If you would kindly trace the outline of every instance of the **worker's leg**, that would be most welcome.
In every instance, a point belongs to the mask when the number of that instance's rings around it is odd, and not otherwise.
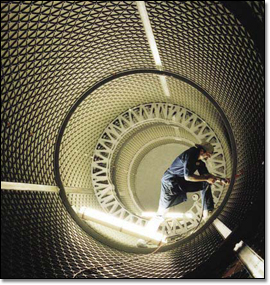
[[[160,204],[157,212],[157,216],[159,216],[165,218],[165,215],[169,212],[169,208],[165,208],[162,204]]]
[[[211,185],[208,183],[203,181],[204,185],[202,192],[201,191],[202,196],[203,210],[205,210],[212,211],[214,208],[214,203],[211,189]]]
[[[149,221],[146,226],[146,229],[151,231],[156,233],[161,223],[164,221],[166,213],[170,210],[169,209],[166,205],[165,206],[163,200],[160,200],[158,210],[155,216],[151,219]]]
[[[161,187],[161,191],[158,210],[155,216],[149,220],[145,227],[145,231],[150,233],[153,234],[157,232],[160,225],[164,220],[165,214],[169,211],[170,199],[170,194],[169,196],[170,188],[168,184],[165,180],[166,179],[162,179]],[[150,241],[151,240],[146,238],[144,239],[138,239],[137,244],[138,248],[139,247],[145,248]]]
[[[166,208],[160,203],[158,210],[158,211],[154,217],[149,220],[145,227],[145,231],[150,233],[153,234],[157,232],[159,227],[164,220],[165,215],[169,210],[170,209]],[[147,245],[151,240],[146,238],[144,239],[139,239],[137,242],[137,247],[141,247],[143,248],[147,247]]]
[[[204,189],[205,188],[205,184],[204,183],[206,182],[194,182],[183,180],[182,179],[180,186],[181,184],[181,187],[186,193],[191,192],[196,192]]]
[[[160,225],[164,220],[164,217],[160,215],[156,215],[156,216],[150,219],[145,228],[146,230],[152,232],[150,233],[154,233],[157,232]]]
[[[211,211],[214,209],[214,205],[213,198],[211,190],[211,186],[209,183],[205,182],[194,182],[186,181],[184,184],[183,188],[184,188],[186,192],[196,192],[201,190],[202,196],[202,201],[203,209],[206,210]]]

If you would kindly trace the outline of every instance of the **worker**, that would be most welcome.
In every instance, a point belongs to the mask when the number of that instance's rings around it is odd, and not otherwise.
[[[203,213],[205,219],[208,216],[209,212],[212,212],[214,208],[214,204],[211,189],[211,185],[217,182],[225,184],[229,184],[229,179],[215,176],[209,173],[205,163],[203,160],[207,161],[212,155],[214,151],[214,147],[210,143],[206,142],[207,143],[198,144],[190,148],[178,156],[164,174],[162,178],[161,192],[159,204],[158,215],[164,216],[168,212],[169,208],[187,200],[187,196],[186,193],[191,192],[196,192],[202,190]],[[193,173],[198,169],[199,175]]]
[[[155,232],[163,220],[170,207],[177,205],[183,202],[187,201],[187,192],[193,192],[202,191],[203,217],[206,220],[211,212],[214,210],[214,203],[211,189],[211,185],[217,182],[227,185],[231,181],[227,178],[223,178],[212,175],[209,172],[204,161],[207,161],[212,155],[214,151],[214,147],[208,142],[197,144],[185,151],[176,158],[171,165],[165,172],[161,181],[161,191],[157,216],[147,224],[148,230],[151,226]],[[145,247],[145,241],[139,240],[136,246]],[[193,174],[198,171],[200,175]]]

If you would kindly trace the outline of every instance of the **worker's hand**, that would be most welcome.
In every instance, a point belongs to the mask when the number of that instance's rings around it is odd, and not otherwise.
[[[209,184],[214,184],[217,180],[217,179],[211,176],[211,177],[208,178],[207,181]]]
[[[225,185],[229,185],[230,181],[230,179],[228,178],[218,178],[218,180],[217,181],[222,184]]]
[[[225,185],[229,185],[230,183],[230,179],[228,178],[222,178],[221,183],[223,183]]]

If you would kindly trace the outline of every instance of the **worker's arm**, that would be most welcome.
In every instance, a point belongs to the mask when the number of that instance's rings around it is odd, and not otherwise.
[[[214,184],[216,182],[226,185],[228,185],[230,183],[230,179],[228,178],[224,178],[216,176],[213,175],[209,173],[210,174],[205,174],[210,178],[216,179],[215,180]]]
[[[214,184],[216,181],[216,179],[213,175],[209,174],[199,175],[201,176],[194,174],[192,175],[186,175],[185,178],[184,176],[185,180],[195,182],[208,182],[210,184]]]
[[[216,182],[216,178],[210,174],[209,173],[204,163],[200,162],[200,164],[196,166],[196,163],[198,163],[197,158],[198,157],[190,156],[185,158],[187,159],[186,160],[184,166],[184,177],[186,181],[197,182],[208,182],[209,184],[213,184]],[[197,166],[199,169],[198,168],[200,175],[193,174],[195,173]]]
[[[230,183],[230,179],[228,178],[223,178],[215,176],[211,174],[198,175],[192,174],[194,175],[189,175],[184,177],[186,181],[199,182],[205,182],[205,181],[209,183],[209,184],[213,184],[217,182],[221,183],[225,185],[228,185]]]
[[[211,175],[216,179],[216,182],[218,182],[222,184],[227,185],[230,183],[230,179],[228,178],[223,178]]]
[[[201,160],[198,166],[199,175],[200,174],[202,176],[206,176],[204,175],[208,176],[208,178],[212,177],[213,178],[217,181],[214,181],[226,185],[230,183],[230,179],[226,178],[222,178],[209,173],[208,168],[207,170],[206,164],[202,161]]]

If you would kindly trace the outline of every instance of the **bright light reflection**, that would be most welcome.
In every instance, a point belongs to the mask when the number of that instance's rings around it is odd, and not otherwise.
[[[161,242],[159,241],[166,242],[165,238],[162,234],[153,232],[151,229],[147,229],[147,227],[143,227],[135,224],[113,216],[109,214],[89,208],[85,207],[81,207],[78,213],[83,219],[88,220],[99,223],[100,224],[111,227],[118,230],[126,233],[135,234],[136,236],[143,237],[150,239],[153,241]]]
[[[154,59],[156,67],[161,70],[162,68],[162,64],[161,60],[157,46],[153,32],[144,1],[136,1],[137,7],[143,24],[147,39]],[[167,82],[165,76],[159,76],[162,88],[165,95],[165,96],[170,97],[170,93]]]
[[[186,217],[189,218],[193,218],[193,214],[191,213],[180,213],[174,212],[176,213],[170,212],[172,213],[167,213],[165,214],[165,218],[182,218]],[[141,216],[143,217],[150,218],[154,217],[158,214],[155,212],[142,212]]]
[[[154,36],[149,18],[147,12],[144,1],[136,1],[137,7],[140,14],[141,18],[145,31],[148,41],[155,63],[157,66],[161,66],[161,60],[159,54]]]
[[[169,88],[167,83],[166,78],[165,76],[159,76],[162,87],[164,94],[168,97],[170,97],[170,93]]]

